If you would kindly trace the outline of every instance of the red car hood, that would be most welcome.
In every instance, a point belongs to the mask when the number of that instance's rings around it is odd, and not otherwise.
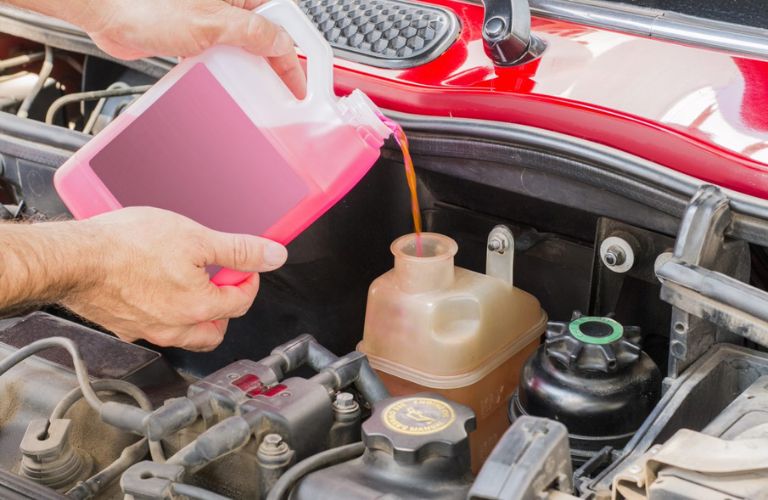
[[[560,21],[534,18],[531,29],[549,45],[541,58],[524,66],[495,68],[484,52],[481,31],[484,10],[481,5],[445,0],[431,2],[455,11],[462,27],[458,40],[436,60],[412,69],[399,70],[381,69],[341,60],[337,61],[336,80],[339,93],[360,87],[381,106],[398,111],[439,116],[451,116],[530,125],[576,136],[621,149],[706,181],[763,198],[768,198],[768,62]]]

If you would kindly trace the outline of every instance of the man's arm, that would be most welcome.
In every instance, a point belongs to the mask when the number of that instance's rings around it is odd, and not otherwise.
[[[67,21],[84,29],[101,49],[115,57],[123,59],[133,59],[150,56],[193,56],[214,45],[223,44],[241,47],[257,55],[267,57],[273,68],[297,97],[302,98],[306,91],[306,78],[298,60],[292,40],[286,32],[252,11],[266,0],[0,0],[8,3]]]
[[[30,224],[0,223],[0,310],[50,303],[60,303],[89,320],[105,327],[128,342],[142,338],[161,346],[175,346],[193,350],[211,350],[222,341],[229,318],[241,316],[250,308],[258,290],[258,273],[239,286],[218,287],[210,282],[206,266],[215,265],[253,273],[274,270],[285,262],[288,253],[281,245],[253,236],[222,233],[210,230],[180,215],[154,208],[128,208],[83,221]]]
[[[97,243],[82,224],[70,222],[36,224],[4,223],[0,224],[0,296],[0,309],[7,311],[30,306],[61,302],[68,294],[82,289],[86,289],[96,283],[97,254]],[[92,259],[82,257],[87,255],[94,255]]]
[[[237,287],[217,287],[210,282],[205,267],[215,265],[253,273],[275,269],[283,264],[288,254],[282,246],[253,236],[224,234],[207,229],[180,215],[148,208],[128,208],[85,221],[31,225],[0,224],[0,311],[35,304],[59,302],[82,316],[109,329],[128,342],[142,338],[159,345],[209,351],[222,341],[229,319],[246,313],[258,291],[258,274]],[[289,36],[282,30],[252,12],[263,0],[4,0],[12,4],[65,20],[83,28],[103,50],[117,58],[135,58],[153,55],[192,56],[217,43],[238,46],[269,59],[272,66],[299,98],[305,94],[306,81]]]

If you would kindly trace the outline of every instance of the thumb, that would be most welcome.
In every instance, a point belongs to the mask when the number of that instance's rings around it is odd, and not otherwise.
[[[249,9],[251,10],[256,8],[263,4],[269,0],[224,0],[228,3],[233,6],[238,7],[244,9]]]
[[[246,272],[261,272],[274,270],[282,266],[287,258],[287,249],[278,243],[259,237],[241,234],[234,234],[211,231],[209,239],[211,246],[206,265],[217,265],[234,270]]]
[[[215,44],[223,44],[241,47],[254,54],[271,57],[284,56],[295,52],[293,40],[285,31],[263,17],[248,10],[230,6],[226,6],[215,18],[215,29],[216,37]]]

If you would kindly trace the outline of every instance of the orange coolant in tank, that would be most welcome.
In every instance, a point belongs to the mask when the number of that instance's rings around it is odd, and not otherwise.
[[[363,339],[358,346],[393,394],[402,395],[426,391],[439,393],[450,399],[471,407],[477,415],[477,431],[470,435],[473,468],[476,472],[509,425],[506,404],[515,389],[523,362],[536,350],[548,319],[536,298],[501,279],[454,266],[454,257],[458,250],[456,242],[447,236],[431,233],[421,233],[420,243],[415,234],[401,237],[391,245],[395,267],[374,281],[369,290]]]

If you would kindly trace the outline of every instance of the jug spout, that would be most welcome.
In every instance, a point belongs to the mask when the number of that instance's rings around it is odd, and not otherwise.
[[[391,135],[392,131],[391,127],[382,120],[383,115],[377,106],[372,102],[368,96],[358,89],[355,89],[352,93],[339,99],[340,108],[344,117],[358,129],[363,128],[369,135],[374,147],[381,147],[385,139]]]
[[[421,233],[420,235],[414,234],[406,235],[394,241],[391,246],[391,250],[395,258],[394,271],[399,288],[405,293],[421,293],[438,290],[451,286],[454,280],[454,257],[458,250],[458,244],[452,239],[444,235],[433,233]]]

